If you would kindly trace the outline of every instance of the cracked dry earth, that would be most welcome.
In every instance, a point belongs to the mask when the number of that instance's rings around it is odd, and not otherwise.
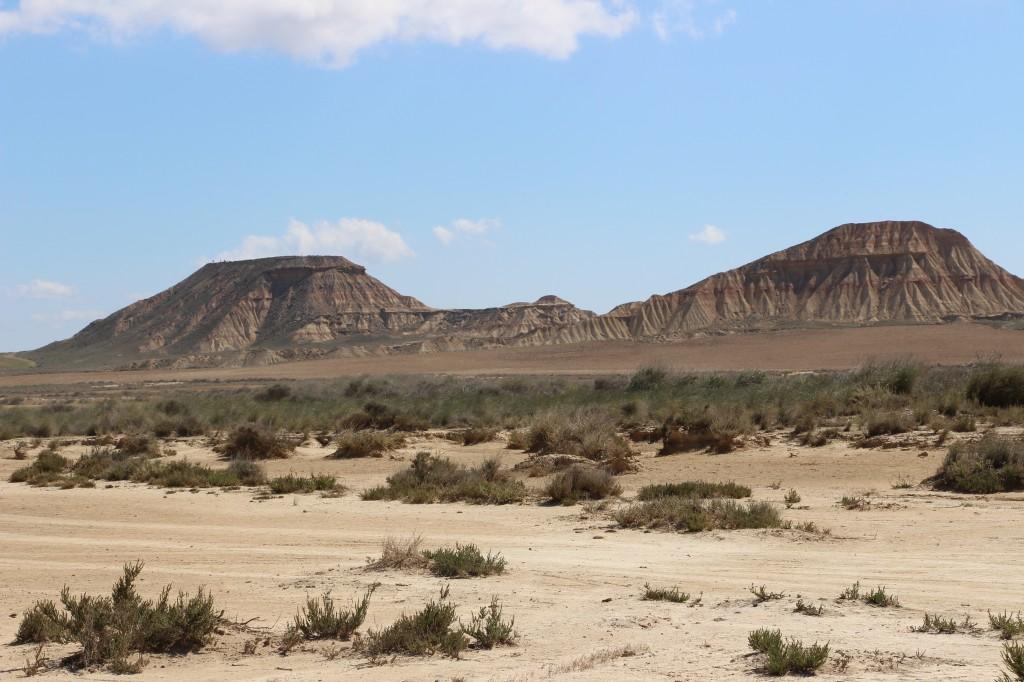
[[[40,489],[5,482],[16,466],[7,443],[0,449],[0,511],[0,679],[17,678],[35,647],[11,645],[20,614],[37,599],[55,597],[65,582],[75,591],[106,592],[126,561],[145,559],[140,591],[152,597],[165,582],[190,591],[207,585],[229,618],[250,622],[245,633],[229,627],[208,650],[185,657],[152,656],[138,680],[506,680],[569,679],[734,680],[758,677],[758,661],[748,650],[747,633],[758,627],[781,628],[784,635],[831,644],[832,659],[817,675],[824,680],[986,680],[999,673],[1001,642],[994,633],[936,635],[911,632],[927,612],[972,619],[987,627],[986,612],[1024,608],[1024,498],[1012,495],[980,497],[939,494],[923,488],[892,489],[896,479],[918,481],[933,473],[944,452],[934,449],[855,450],[840,442],[818,449],[795,448],[776,437],[774,444],[749,447],[727,455],[686,454],[660,458],[645,450],[640,472],[622,477],[626,500],[643,484],[691,479],[732,480],[752,486],[755,498],[781,503],[787,489],[797,489],[802,501],[783,516],[832,530],[827,538],[795,531],[748,531],[683,534],[616,529],[607,509],[589,507],[426,505],[361,501],[357,493],[405,466],[417,450],[432,450],[469,464],[499,452],[509,467],[525,457],[494,443],[464,448],[439,439],[419,439],[392,458],[331,462],[320,447],[302,447],[292,460],[268,463],[269,474],[318,471],[336,473],[350,490],[339,499],[307,495],[258,500],[252,491],[175,493],[131,484],[72,490]],[[362,630],[380,627],[436,596],[444,581],[422,572],[365,572],[366,558],[378,554],[383,538],[422,534],[425,548],[465,541],[502,553],[510,563],[504,576],[450,581],[451,595],[463,619],[497,595],[521,636],[518,647],[466,652],[463,659],[401,658],[375,667],[345,645],[305,644],[284,657],[263,642],[281,634],[305,596],[329,590],[344,602],[371,583],[380,582]],[[855,580],[867,587],[882,585],[899,596],[902,608],[879,608],[835,600]],[[644,583],[704,595],[697,606],[640,600]],[[197,440],[174,443],[178,456],[212,464],[216,457]],[[755,606],[748,588],[754,583],[787,596]],[[871,504],[865,510],[847,510],[836,504],[843,495],[865,495]],[[797,598],[825,607],[821,618],[794,613]],[[52,661],[73,649],[54,645],[43,652]],[[92,670],[73,677],[110,680],[116,676]],[[72,673],[50,670],[46,678],[63,679]],[[256,641],[255,653],[243,653],[247,640]],[[528,486],[539,487],[544,479],[527,479]],[[633,656],[615,655],[628,645]]]

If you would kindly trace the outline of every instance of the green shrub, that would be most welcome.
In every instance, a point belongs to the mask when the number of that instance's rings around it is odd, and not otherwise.
[[[798,599],[793,612],[805,615],[819,617],[823,615],[824,607],[820,605],[816,607],[812,604],[805,602],[801,599]]]
[[[493,597],[489,605],[485,607],[481,607],[478,613],[472,615],[469,626],[460,625],[461,631],[474,639],[477,647],[484,649],[491,649],[498,645],[511,646],[515,644],[517,637],[514,627],[514,617],[507,620],[502,619],[503,609],[497,598]]]
[[[600,410],[577,410],[570,414],[549,413],[534,419],[525,435],[526,451],[535,454],[564,454],[573,455],[596,461],[632,456],[633,451],[628,442],[617,433],[613,419]]]
[[[575,465],[555,475],[545,488],[545,493],[551,502],[567,505],[572,505],[581,500],[597,500],[621,494],[621,487],[612,475],[603,470]]]
[[[617,512],[615,518],[621,526],[632,528],[665,528],[685,532],[695,532],[719,529],[731,530],[754,528],[782,528],[784,524],[778,511],[770,502],[750,501],[743,505],[731,500],[704,500],[676,497],[667,497],[634,504]]]
[[[750,497],[752,492],[748,486],[740,485],[733,482],[719,483],[700,481],[685,481],[680,483],[658,484],[645,485],[638,491],[637,500],[645,501],[674,496],[706,499],[713,498],[727,498],[738,499]]]
[[[129,663],[128,656],[149,653],[169,653],[182,654],[196,651],[209,644],[222,620],[222,613],[215,610],[212,596],[200,589],[193,597],[180,591],[176,600],[170,601],[170,586],[165,587],[156,601],[145,600],[135,591],[135,583],[143,567],[142,561],[125,565],[123,575],[115,584],[110,596],[72,596],[69,587],[64,587],[61,594],[62,613],[52,602],[38,602],[24,617],[18,629],[18,642],[75,642],[81,650],[64,661],[70,666],[85,668],[104,665],[113,672],[137,672],[142,663]]]
[[[797,504],[801,501],[801,497],[795,489],[790,489],[784,497],[784,502],[787,508],[790,508]]]
[[[973,371],[967,383],[966,393],[969,398],[989,407],[1004,408],[1024,405],[1024,367],[1016,366],[1007,366],[996,364],[987,364]]]
[[[950,447],[942,464],[930,482],[936,489],[965,493],[984,494],[1024,489],[1024,442],[1009,439],[989,433],[979,441],[956,443]]]
[[[300,608],[290,628],[306,640],[319,640],[326,639],[347,641],[362,624],[366,617],[371,596],[376,589],[376,585],[368,588],[362,597],[353,603],[351,610],[339,610],[329,592],[323,593],[319,599],[307,597],[306,605]]]
[[[451,630],[456,620],[456,606],[448,600],[449,592],[446,586],[442,591],[439,599],[428,602],[422,610],[410,616],[404,615],[391,625],[380,630],[371,630],[367,635],[362,646],[362,651],[368,656],[375,659],[388,655],[431,655],[438,653],[457,659],[467,644],[462,630]]]
[[[1024,644],[1014,642],[1004,644],[1002,655],[1002,659],[1009,673],[1003,673],[997,682],[1024,682]]]
[[[650,366],[638,369],[631,378],[628,385],[627,390],[633,392],[647,392],[655,390],[662,387],[666,382],[668,378],[668,372],[663,368]]]
[[[386,453],[404,447],[405,439],[401,435],[389,432],[361,430],[341,432],[336,439],[336,449],[330,458],[335,459],[344,459],[370,457],[383,457]]]
[[[407,503],[430,503],[464,501],[475,504],[508,504],[520,502],[526,497],[527,491],[524,484],[511,478],[500,466],[497,460],[488,460],[478,467],[470,469],[452,462],[446,458],[435,457],[425,451],[417,454],[410,467],[387,478],[387,485],[368,489],[362,493],[362,500],[400,500]]]
[[[913,430],[915,425],[909,415],[902,412],[892,411],[884,412],[872,411],[862,415],[862,427],[867,437],[872,438],[884,435],[895,435],[905,433]]]
[[[423,555],[429,560],[429,567],[432,573],[440,577],[454,578],[483,577],[504,572],[506,565],[506,560],[499,554],[488,553],[485,557],[475,544],[456,544],[454,548],[444,547],[434,550],[423,551]]]
[[[751,632],[748,636],[748,644],[751,649],[758,653],[766,653],[772,649],[781,647],[783,643],[782,635],[780,630],[773,630],[762,628]]]
[[[689,593],[682,592],[678,587],[666,588],[652,588],[649,584],[645,584],[642,600],[659,601],[667,601],[675,603],[685,603],[689,601],[691,596]]]
[[[922,625],[911,628],[911,631],[921,633],[942,634],[971,633],[976,632],[978,628],[968,615],[961,621],[936,614],[925,613]]]
[[[882,607],[899,607],[900,603],[898,597],[887,593],[885,586],[880,586],[863,596],[863,602],[871,606]]]
[[[782,676],[790,674],[805,675],[812,675],[827,662],[830,649],[828,644],[824,645],[815,644],[805,647],[801,641],[794,639],[790,639],[778,648],[769,649],[765,654],[767,658],[765,672],[771,676]]]
[[[337,482],[336,477],[326,474],[312,474],[308,477],[298,476],[290,472],[288,475],[270,479],[267,483],[272,493],[277,495],[299,493],[326,492],[336,493],[344,490],[344,486]]]
[[[262,402],[277,402],[285,400],[291,396],[291,389],[287,386],[280,384],[274,384],[257,393],[253,396],[255,401]]]
[[[126,435],[117,440],[115,448],[121,453],[130,456],[137,456],[158,457],[160,453],[158,444],[154,438],[147,434],[136,433]]]
[[[1010,612],[1006,612],[999,614],[994,614],[989,612],[988,616],[991,629],[998,631],[1002,639],[1013,639],[1024,634],[1024,616],[1019,612],[1015,614]]]

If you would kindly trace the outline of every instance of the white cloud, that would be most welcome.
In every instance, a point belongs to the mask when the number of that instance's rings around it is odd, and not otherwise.
[[[438,240],[444,245],[448,245],[456,236],[454,232],[442,226],[437,226],[433,228],[433,233]]]
[[[478,237],[501,227],[501,221],[497,219],[476,219],[460,218],[455,220],[448,226],[438,226],[433,228],[434,235],[442,244],[448,245],[460,234]]]
[[[0,10],[0,33],[54,33],[62,31],[83,31],[95,37],[121,41],[165,28],[191,36],[221,51],[268,50],[331,67],[347,66],[358,52],[381,42],[431,41],[452,45],[475,42],[492,49],[523,49],[554,58],[566,58],[577,49],[580,36],[591,35],[615,38],[627,32],[636,21],[636,12],[622,0],[23,0],[15,7]]]
[[[73,295],[74,292],[72,287],[58,282],[40,279],[34,279],[28,284],[19,285],[15,289],[15,296],[22,298],[44,299],[68,297]]]
[[[737,11],[731,8],[720,9],[719,0],[662,0],[658,9],[652,14],[651,21],[655,32],[662,41],[668,41],[673,34],[681,33],[696,41],[711,35],[721,35],[731,25],[735,23],[738,17]]]
[[[726,233],[719,228],[713,225],[706,225],[702,230],[696,233],[689,235],[689,240],[707,244],[718,244],[726,241],[727,237]]]
[[[392,262],[415,255],[401,235],[374,221],[351,218],[343,218],[336,222],[321,222],[312,228],[301,222],[292,219],[284,235],[278,236],[249,235],[245,237],[238,248],[217,254],[216,260],[240,260],[285,255],[342,255],[358,261],[368,260],[383,262]]]

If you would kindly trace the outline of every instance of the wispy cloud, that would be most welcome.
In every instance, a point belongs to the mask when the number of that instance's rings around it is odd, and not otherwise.
[[[691,241],[712,245],[721,243],[727,240],[727,234],[719,228],[713,225],[706,225],[702,230],[688,236]]]
[[[394,262],[415,255],[400,234],[375,221],[352,218],[343,218],[336,222],[322,222],[311,228],[298,220],[292,220],[284,234],[279,236],[248,235],[237,248],[222,252],[214,260],[239,260],[286,255],[342,255],[360,261]]]
[[[447,245],[456,239],[459,235],[480,236],[497,229],[501,228],[501,221],[497,219],[474,219],[460,218],[455,220],[449,226],[437,226],[433,228],[434,235],[442,244]]]
[[[166,28],[193,37],[221,51],[268,50],[331,67],[347,66],[357,53],[378,43],[428,41],[452,45],[475,42],[492,49],[522,49],[553,58],[566,58],[576,50],[581,36],[620,37],[636,23],[636,11],[620,0],[222,0],[23,0],[15,7],[0,10],[0,33],[55,33],[63,31],[84,32],[96,37],[121,41]]]
[[[19,285],[14,289],[14,296],[21,298],[44,299],[61,298],[71,297],[74,293],[73,288],[68,285],[53,281],[41,279],[33,279],[30,283]]]
[[[658,37],[665,41],[670,40],[674,34],[682,34],[694,40],[699,40],[709,36],[721,35],[733,24],[737,21],[738,15],[735,9],[721,6],[720,0],[662,0],[659,7],[651,16],[652,25]]]

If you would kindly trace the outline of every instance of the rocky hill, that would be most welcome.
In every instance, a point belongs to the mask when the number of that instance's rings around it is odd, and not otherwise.
[[[402,352],[451,351],[485,347],[560,344],[610,340],[665,341],[701,335],[809,326],[938,323],[960,320],[1019,318],[1024,315],[1024,281],[986,259],[961,233],[917,222],[886,222],[841,225],[814,239],[696,283],[688,288],[619,306],[599,317],[555,296],[488,309],[437,310],[388,287],[346,258],[325,256],[287,257],[208,264],[178,285],[91,324],[72,338],[23,355],[41,366],[121,367],[261,364],[308,358]]]

